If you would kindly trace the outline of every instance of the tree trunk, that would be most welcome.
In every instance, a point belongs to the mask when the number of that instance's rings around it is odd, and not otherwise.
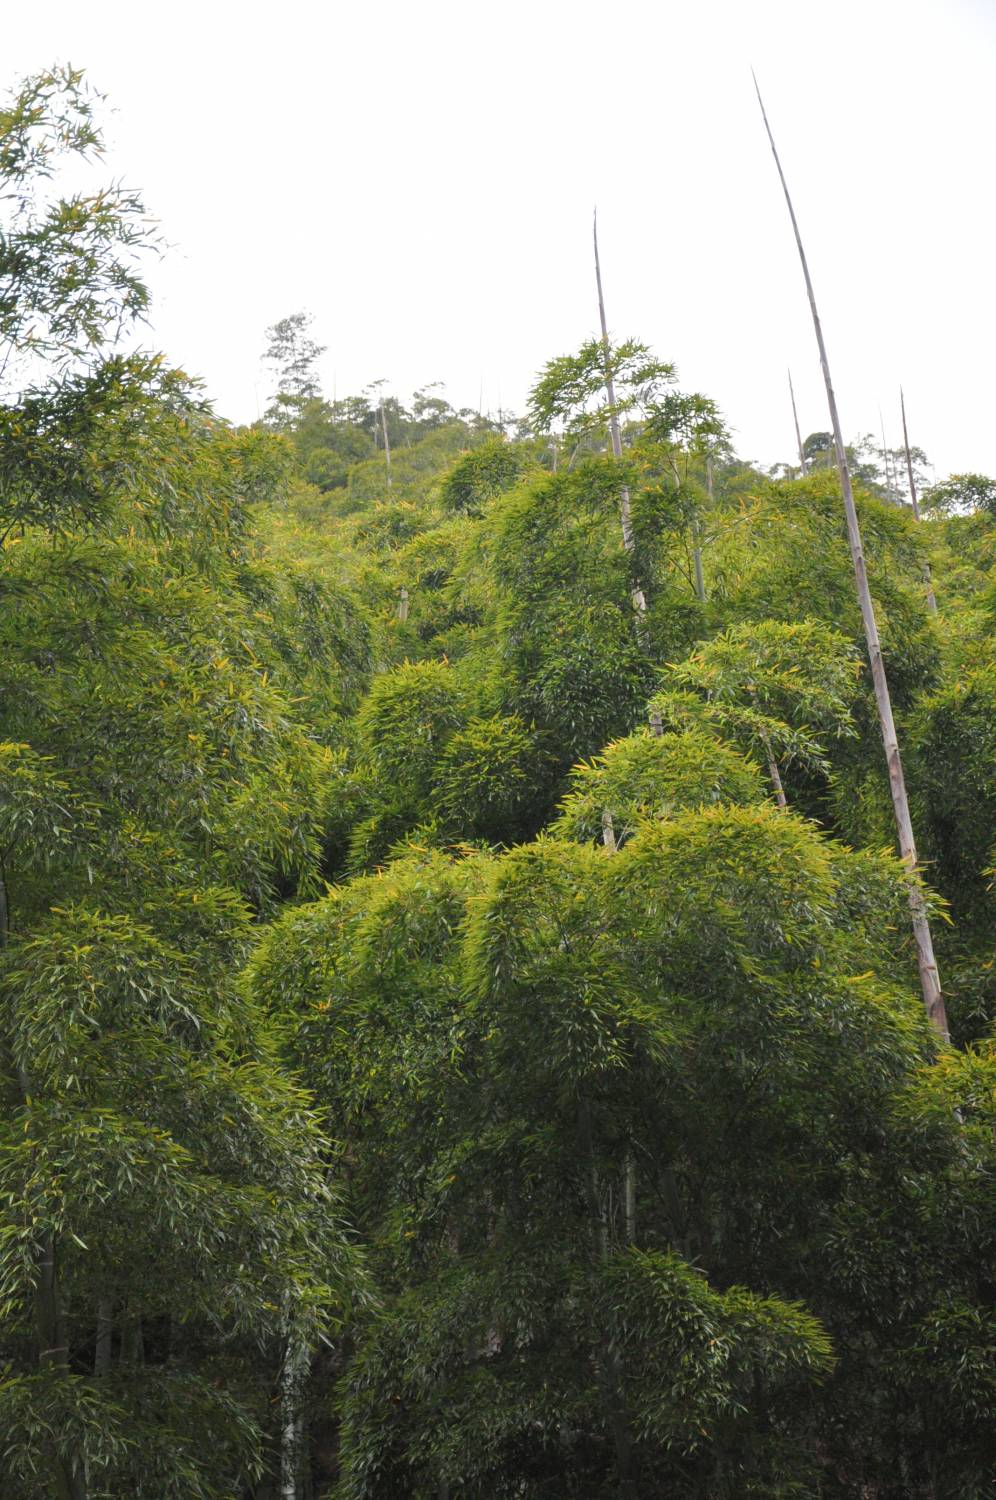
[[[806,476],[808,471],[802,442],[790,369],[788,370],[788,378],[796,439],[802,477]]]
[[[919,522],[920,516],[907,429],[904,395],[901,387],[900,394],[904,445],[912,510],[915,521]],[[925,562],[923,572],[928,607],[932,613],[937,613],[937,604],[932,584],[930,565]]]
[[[810,274],[792,202],[761,96],[755,79],[759,103],[790,216],[804,276],[828,400],[852,561],[868,650],[901,855],[909,876],[909,902],[924,1004],[929,1019],[943,1041],[949,1040],[946,1014],[924,897],[914,878],[917,857],[901,758],[874,609],[870,592],[851,480],[823,335]]]

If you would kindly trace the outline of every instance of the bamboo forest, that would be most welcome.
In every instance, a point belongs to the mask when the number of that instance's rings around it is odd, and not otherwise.
[[[198,382],[147,347],[148,263],[159,238],[139,196],[102,173],[106,109],[79,70],[59,66],[10,88],[0,109],[0,1495],[3,1500],[717,1500],[981,1500],[992,1493],[996,1391],[996,1052],[996,480],[971,472],[932,477],[917,439],[924,397],[888,392],[897,446],[842,431],[813,281],[767,116],[745,118],[774,182],[798,277],[795,295],[828,395],[813,431],[784,379],[785,462],[766,468],[737,456],[730,414],[647,341],[613,334],[613,269],[589,217],[577,249],[591,275],[574,347],[550,350],[519,413],[457,407],[432,383],[402,398],[382,383],[346,396],[322,385],[323,329],[288,288],[284,316],[257,333],[269,384],[258,421],[226,421]],[[87,185],[62,193],[67,166]]]

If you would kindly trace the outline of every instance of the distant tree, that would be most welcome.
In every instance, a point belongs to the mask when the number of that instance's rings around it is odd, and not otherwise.
[[[266,415],[268,420],[278,426],[290,426],[299,417],[305,404],[321,397],[317,363],[327,349],[310,337],[309,330],[314,321],[312,315],[300,310],[280,320],[266,330],[267,341],[263,356],[264,363],[269,366],[276,379],[276,388]]]
[[[942,515],[951,514],[964,514],[976,511],[996,517],[996,479],[977,473],[953,474],[927,490],[922,497],[922,508]]]
[[[452,420],[456,415],[450,403],[440,394],[444,388],[443,383],[438,381],[420,388],[414,392],[412,399],[411,414],[411,438],[415,441]]]
[[[850,472],[854,480],[880,497],[885,498],[889,492],[889,481],[886,468],[886,459],[893,456],[890,449],[888,456],[882,447],[876,445],[870,434],[864,434],[845,446],[845,450]],[[816,432],[808,435],[804,441],[802,451],[807,467],[814,470],[835,470],[837,463],[836,452],[832,432]]]

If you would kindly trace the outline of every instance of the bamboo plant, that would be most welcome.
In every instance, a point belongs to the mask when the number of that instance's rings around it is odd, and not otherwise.
[[[875,612],[869,585],[860,529],[853,494],[851,477],[815,294],[794,208],[756,78],[755,87],[766,131],[789,212],[804,277],[828,401],[849,542],[887,765],[899,846],[909,877],[909,900],[924,1006],[932,1024],[942,1040],[948,1041],[948,1026],[924,894],[916,878],[917,854],[900,751]]]
[[[901,386],[900,393],[904,446],[912,510],[915,521],[920,521],[920,515],[909,440],[905,407],[904,394]],[[937,613],[937,603],[933,588],[929,563],[924,563],[924,578],[928,608],[933,613]]]

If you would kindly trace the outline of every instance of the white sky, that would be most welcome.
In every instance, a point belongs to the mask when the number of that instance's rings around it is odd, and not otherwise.
[[[174,248],[150,273],[156,300],[150,341],[205,381],[220,411],[248,421],[269,393],[259,362],[265,325],[301,307],[315,313],[328,393],[350,394],[381,375],[404,400],[415,386],[442,379],[453,403],[522,409],[531,378],[547,358],[577,346],[597,325],[590,246],[591,205],[597,202],[609,324],[615,335],[641,337],[678,366],[683,385],[715,396],[732,424],[741,453],[768,464],[795,454],[785,368],[791,364],[804,432],[828,427],[816,353],[791,231],[752,90],[749,65],[756,67],[811,261],[846,435],[877,429],[881,404],[890,444],[899,444],[898,385],[904,383],[913,441],[924,447],[939,472],[995,469],[993,264],[996,241],[996,0],[684,0],[507,0],[500,6],[453,0],[255,4],[250,0],[173,0],[168,4],[52,1],[7,8],[3,23],[3,82],[60,60],[83,66],[112,103],[110,170],[141,189]]]

